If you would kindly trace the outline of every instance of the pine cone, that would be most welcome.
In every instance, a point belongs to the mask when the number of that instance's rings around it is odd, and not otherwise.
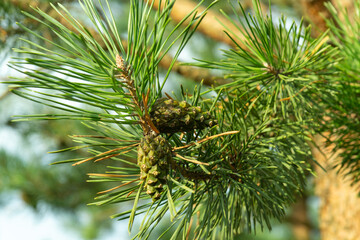
[[[150,116],[153,123],[158,130],[162,133],[171,133],[187,131],[191,131],[195,129],[203,129],[207,127],[211,127],[217,124],[216,120],[213,120],[209,112],[203,112],[200,107],[196,106],[192,106],[184,100],[180,102],[175,100],[164,98],[159,98],[155,103],[152,108],[150,112]]]
[[[169,163],[172,157],[171,148],[170,144],[166,140],[165,138],[152,132],[141,139],[140,144],[138,148],[138,165],[140,166],[141,172],[140,176],[141,180],[145,182],[146,193],[150,195],[154,201],[158,200],[161,196],[162,190],[163,192],[163,187],[166,183],[166,177]]]

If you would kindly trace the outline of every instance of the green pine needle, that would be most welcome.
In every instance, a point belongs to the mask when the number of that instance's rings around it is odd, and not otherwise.
[[[204,67],[215,67],[228,71],[228,77],[234,80],[230,83],[204,92],[198,85],[191,96],[184,93],[183,100],[200,110],[201,114],[191,113],[201,120],[205,113],[216,120],[218,124],[202,129],[194,129],[184,133],[162,134],[161,137],[171,148],[163,179],[159,199],[152,198],[144,188],[151,184],[140,178],[143,173],[150,175],[139,165],[138,155],[143,149],[140,140],[156,131],[148,114],[156,100],[162,96],[162,91],[178,56],[196,30],[211,4],[201,13],[196,12],[204,0],[180,22],[172,27],[170,13],[176,1],[166,0],[158,11],[152,10],[152,6],[141,1],[131,0],[126,44],[120,35],[108,2],[98,1],[100,12],[96,8],[93,0],[80,0],[81,5],[95,32],[91,31],[79,21],[61,4],[51,6],[72,28],[66,26],[39,9],[33,9],[39,16],[25,15],[49,28],[62,42],[57,43],[20,24],[23,29],[48,44],[45,46],[25,40],[31,47],[16,49],[20,54],[27,54],[24,58],[14,59],[12,67],[27,76],[8,83],[18,88],[14,93],[20,96],[56,109],[54,114],[19,116],[21,120],[38,119],[60,120],[64,119],[81,120],[94,135],[76,135],[71,137],[80,145],[62,151],[73,151],[87,149],[89,156],[79,159],[64,160],[75,165],[102,161],[108,163],[108,171],[104,173],[91,173],[89,181],[116,184],[101,192],[93,204],[98,205],[132,202],[134,207],[111,217],[119,219],[129,219],[128,230],[132,229],[136,216],[146,214],[135,238],[148,239],[168,212],[173,223],[165,232],[174,230],[171,239],[185,238],[190,231],[194,239],[230,239],[244,231],[255,231],[257,226],[271,228],[270,218],[282,219],[285,214],[285,208],[295,201],[297,195],[305,188],[305,173],[311,172],[307,159],[310,151],[304,143],[309,132],[304,127],[305,121],[291,121],[294,115],[297,120],[310,108],[312,93],[317,90],[316,83],[326,77],[329,60],[336,51],[326,44],[326,35],[314,40],[310,38],[310,30],[293,24],[289,30],[285,28],[286,19],[282,18],[278,25],[273,24],[272,16],[264,16],[259,8],[259,1],[254,1],[255,15],[248,15],[241,7],[245,20],[241,21],[246,39],[243,44],[247,47],[224,51],[225,60],[218,63],[203,63]],[[171,49],[176,53],[164,79],[159,78],[158,64]],[[154,151],[162,152],[166,146],[151,142],[144,163],[149,164],[151,155],[157,156]],[[217,96],[211,99],[204,96],[210,91]],[[240,40],[228,32],[235,44]]]

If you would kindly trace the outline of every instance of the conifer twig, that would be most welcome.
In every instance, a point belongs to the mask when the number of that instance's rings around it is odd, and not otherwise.
[[[119,75],[118,76],[122,79],[124,80],[127,85],[127,87],[135,105],[143,112],[146,107],[145,105],[144,107],[144,102],[140,102],[137,96],[136,91],[133,80],[131,78],[131,72],[129,71],[129,67],[125,65],[123,58],[119,55],[116,55],[116,64],[117,68],[121,71]],[[142,116],[137,113],[136,113],[140,121],[140,123],[143,129],[144,133],[148,133],[150,130],[146,120],[144,116]]]
[[[216,76],[210,73],[207,69],[203,69],[191,66],[182,65],[182,62],[177,60],[171,70],[187,78],[199,83],[201,82],[205,85],[211,86],[215,84],[220,85],[224,84],[228,82],[221,77]],[[31,7],[43,9],[46,6],[33,1],[27,0],[11,0],[12,4],[13,4],[24,11],[28,12],[32,12]],[[70,23],[61,18],[54,10],[49,14],[52,16],[62,24],[72,31],[77,32]],[[166,54],[160,62],[159,66],[165,69],[169,68],[173,59],[169,54]],[[97,31],[90,27],[87,29],[95,39],[97,39],[99,44],[105,49],[107,49],[100,37]],[[128,47],[127,41],[123,40],[122,39],[122,43],[126,51]],[[37,21],[33,21],[34,24],[39,24]],[[217,29],[216,31],[221,32],[221,29]],[[48,33],[47,36],[51,36]],[[176,9],[173,10],[176,11]]]

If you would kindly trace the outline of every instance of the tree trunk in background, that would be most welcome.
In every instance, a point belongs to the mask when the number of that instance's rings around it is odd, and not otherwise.
[[[288,222],[292,224],[291,225],[294,237],[297,240],[309,240],[312,228],[308,216],[307,200],[307,196],[303,194],[298,200],[292,207],[292,212],[288,220]]]
[[[336,9],[340,9],[347,8],[350,15],[354,13],[354,0],[301,0],[300,2],[302,10],[302,15],[309,21],[312,26],[312,37],[316,37],[324,33],[328,28],[324,19],[324,18],[329,19],[331,16],[324,4],[326,2],[330,2],[334,5]],[[343,15],[342,17],[340,13],[339,18],[343,20]]]
[[[319,220],[321,235],[321,239],[326,240],[355,240],[360,238],[360,199],[358,195],[360,188],[360,184],[351,186],[352,181],[351,176],[346,176],[342,173],[338,173],[338,168],[333,168],[334,164],[341,160],[338,155],[340,152],[338,151],[334,154],[332,150],[334,146],[325,147],[325,138],[319,135],[314,137],[314,141],[320,148],[312,147],[312,153],[315,159],[325,168],[327,172],[318,167],[316,168],[317,176],[315,179],[315,188],[316,194],[320,199]]]
[[[351,176],[346,176],[342,173],[338,173],[338,169],[333,166],[342,160],[339,156],[340,150],[333,154],[334,145],[325,147],[325,138],[318,135],[314,137],[315,144],[320,148],[312,147],[312,153],[314,157],[326,170],[326,172],[319,167],[316,168],[317,176],[315,179],[315,191],[320,200],[319,219],[321,239],[326,240],[353,240],[360,239],[360,199],[358,196],[360,189],[360,185],[351,186],[352,181]],[[314,37],[323,33],[327,28],[324,17],[329,18],[329,13],[324,5],[329,0],[301,0],[301,4],[303,9],[303,15],[307,17],[314,26]],[[332,3],[337,9],[347,8],[350,15],[354,10],[354,0],[347,0],[339,1],[333,0]],[[341,20],[343,17],[340,12],[339,14]]]
[[[329,0],[301,0],[302,10],[304,17],[311,23],[312,27],[313,25],[311,34],[314,37],[318,36],[325,32],[327,28],[326,23],[324,19],[324,17],[329,18],[330,14],[324,5],[325,2],[329,2]]]
[[[231,39],[224,33],[224,29],[223,24],[227,29],[230,35],[233,35],[234,39],[239,38],[244,40],[244,37],[238,29],[225,17],[217,12],[209,9],[206,16],[196,30],[217,41],[222,42],[232,47],[236,47]],[[198,2],[193,0],[177,0],[174,5],[173,9],[171,13],[172,21],[179,22],[197,6]],[[145,2],[152,3],[154,8],[158,9],[160,5],[160,1],[155,1],[153,2],[149,0],[144,0]],[[198,12],[204,11],[206,9],[203,7],[199,7]],[[164,7],[165,0],[162,0],[161,7]],[[242,44],[240,41],[239,43],[241,46]]]

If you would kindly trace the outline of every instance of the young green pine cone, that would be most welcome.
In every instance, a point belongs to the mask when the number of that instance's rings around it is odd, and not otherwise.
[[[155,103],[152,108],[150,112],[150,116],[153,123],[158,130],[162,133],[171,133],[187,131],[191,131],[195,129],[203,129],[207,127],[211,127],[217,124],[217,120],[213,120],[209,112],[203,112],[200,107],[196,106],[192,106],[184,100],[180,102],[175,100],[164,98],[159,98]]]
[[[162,190],[163,192],[163,187],[166,183],[166,178],[168,167],[170,161],[172,156],[171,147],[165,138],[152,132],[141,139],[140,144],[138,148],[138,164],[140,167],[140,176],[141,180],[145,182],[146,193],[150,195],[154,201],[158,200],[161,196]]]

